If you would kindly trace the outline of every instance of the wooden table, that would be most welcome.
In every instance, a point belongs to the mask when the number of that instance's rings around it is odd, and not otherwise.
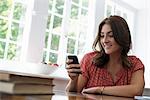
[[[71,92],[67,92],[61,91],[63,92],[59,91],[54,91],[54,94],[48,95],[23,95],[7,94],[2,94],[1,92],[1,96],[0,100],[134,100],[134,98],[119,97],[113,96],[99,95],[87,94],[83,94]]]

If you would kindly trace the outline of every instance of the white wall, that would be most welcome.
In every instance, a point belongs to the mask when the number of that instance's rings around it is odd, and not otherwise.
[[[146,86],[144,87],[148,88],[146,87],[150,88],[150,60],[149,62],[150,58],[150,38],[149,40],[150,36],[150,18],[149,20],[150,16],[150,0],[147,0],[145,4],[145,8],[140,10],[138,10],[137,15],[135,18],[136,25],[135,40],[134,49],[135,47],[135,55],[136,55],[141,59],[145,66],[145,74]]]
[[[146,86],[150,88],[150,0],[147,0],[146,5],[147,3],[146,9],[147,7],[146,12],[146,19],[147,17],[146,26],[147,33],[146,37],[147,35],[146,40],[146,67],[145,65],[146,69],[145,72],[146,72],[145,74],[146,78],[146,83],[147,81]]]

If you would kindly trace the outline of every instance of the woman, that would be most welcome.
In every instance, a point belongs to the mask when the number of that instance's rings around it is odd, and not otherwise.
[[[131,36],[129,28],[127,23],[122,17],[118,16],[111,16],[105,19],[100,23],[98,33],[95,40],[93,44],[93,47],[94,51],[86,54],[81,61],[80,64],[70,64],[72,60],[68,60],[67,65],[68,63],[67,70],[68,74],[70,78],[70,80],[66,88],[67,91],[74,91],[88,93],[104,94],[109,95],[121,96],[132,97],[136,95],[142,95],[144,87],[145,82],[144,79],[144,66],[140,59],[135,56],[129,56],[127,55],[130,49],[131,45]],[[101,48],[99,49],[101,50],[97,50],[97,47]],[[83,72],[80,75],[79,72]]]

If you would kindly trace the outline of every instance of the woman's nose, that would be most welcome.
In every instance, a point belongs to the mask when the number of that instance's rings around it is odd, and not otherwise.
[[[103,41],[105,43],[109,41],[108,37],[106,36],[104,36]]]

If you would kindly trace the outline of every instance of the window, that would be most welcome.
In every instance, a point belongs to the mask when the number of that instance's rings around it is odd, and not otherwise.
[[[44,62],[48,62],[62,64],[66,58],[66,55],[71,54],[79,55],[83,55],[85,51],[85,47],[84,49],[85,43],[85,39],[87,35],[88,25],[88,13],[89,1],[87,0],[49,0],[49,7],[47,25],[45,41],[45,44],[43,60]]]
[[[53,63],[57,63],[60,64],[65,63],[66,55],[69,54],[73,54],[81,56],[85,53],[85,43],[88,30],[88,26],[89,16],[88,17],[89,9],[89,0],[47,0],[43,1],[41,0],[37,1],[31,0],[27,1],[21,0],[2,0],[0,4],[0,27],[1,25],[0,32],[0,59],[7,60],[27,61],[38,62],[42,62],[41,55],[42,55],[43,57],[43,61],[47,62],[49,61]],[[43,47],[43,46],[39,46],[36,44],[41,44],[43,43],[38,41],[43,41],[43,35],[40,34],[44,32],[42,31],[45,30],[45,45],[43,49],[43,56],[41,51],[41,47]],[[45,21],[41,21],[46,19],[47,18],[47,23],[45,28],[44,24],[45,26]],[[47,11],[46,4],[45,6],[46,3],[49,8]],[[47,17],[47,12],[48,10],[48,15]],[[37,53],[35,54],[32,53]]]
[[[21,46],[19,41],[21,41],[23,30],[23,26],[24,24],[22,18],[23,20],[26,10],[26,5],[23,1],[19,0],[1,0],[0,3],[0,59],[9,60],[18,60],[19,58],[21,47]]]

